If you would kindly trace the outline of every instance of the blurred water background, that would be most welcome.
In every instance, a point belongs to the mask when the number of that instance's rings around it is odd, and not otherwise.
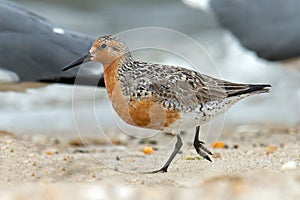
[[[48,19],[61,27],[88,34],[96,37],[109,34],[115,34],[129,29],[141,27],[160,27],[173,29],[181,32],[191,37],[197,41],[204,47],[215,63],[222,78],[233,81],[255,83],[272,83],[272,92],[267,95],[261,95],[244,100],[232,107],[225,116],[225,125],[234,124],[261,123],[300,123],[300,110],[299,106],[300,98],[300,79],[299,70],[292,68],[284,68],[281,63],[269,62],[258,58],[254,53],[244,49],[232,35],[217,24],[213,15],[186,7],[181,1],[167,0],[142,1],[138,0],[109,1],[97,0],[76,1],[65,0],[14,0],[26,8]],[[38,90],[29,90],[25,93],[16,93],[12,92],[0,93],[0,129],[10,130],[20,133],[26,133],[61,134],[75,131],[72,106],[73,86],[52,85]],[[92,114],[96,116],[103,129],[115,129],[114,114],[113,115],[104,89],[96,89],[96,98],[94,102],[94,88],[80,87],[76,100],[76,110],[81,114],[77,116],[87,134],[98,130],[92,125],[96,122],[88,117]],[[156,51],[149,51],[145,53],[137,54],[136,59],[171,64],[181,65],[185,64],[181,59]],[[190,48],[185,44],[181,44],[173,48],[184,48],[187,52]],[[96,113],[91,112],[90,108],[95,105]],[[202,65],[207,65],[204,57]]]

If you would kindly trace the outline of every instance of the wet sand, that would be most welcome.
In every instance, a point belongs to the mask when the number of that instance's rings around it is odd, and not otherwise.
[[[164,163],[173,147],[172,136],[161,134],[149,140],[145,140],[127,137],[120,138],[117,133],[111,134],[109,138],[80,138],[68,136],[19,135],[5,131],[0,131],[1,161],[1,180],[0,199],[8,199],[13,198],[25,199],[35,196],[42,199],[84,199],[113,199],[121,195],[130,199],[140,199],[140,197],[157,197],[178,199],[187,196],[191,197],[200,196],[204,199],[264,199],[268,198],[275,199],[300,199],[300,150],[299,146],[300,136],[300,127],[296,126],[268,124],[269,125],[239,125],[226,129],[219,139],[226,145],[220,148],[212,148],[210,143],[206,145],[215,153],[212,163],[200,158],[189,143],[182,150],[170,167],[168,173],[146,174],[136,173],[157,169]],[[150,146],[156,151],[149,155],[143,153],[143,147]],[[161,141],[172,141],[165,143]]]

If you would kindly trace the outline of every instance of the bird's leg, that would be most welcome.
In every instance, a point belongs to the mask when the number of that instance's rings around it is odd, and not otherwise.
[[[209,161],[212,162],[212,161],[208,155],[209,153],[209,155],[213,155],[204,145],[205,143],[204,142],[199,140],[200,126],[197,126],[196,129],[196,131],[194,140],[194,144],[193,144],[198,154]]]
[[[163,172],[167,172],[169,166],[181,148],[183,143],[182,144],[182,140],[179,133],[178,135],[177,133],[177,141],[175,145],[175,147],[172,153],[165,164],[164,165],[161,169],[151,172],[152,173]]]

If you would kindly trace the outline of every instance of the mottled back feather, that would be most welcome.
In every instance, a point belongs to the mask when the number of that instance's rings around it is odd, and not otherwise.
[[[130,96],[134,101],[148,98],[154,96],[160,99],[160,103],[169,109],[181,109],[189,107],[194,107],[207,102],[212,101],[219,100],[227,97],[234,96],[234,94],[241,95],[244,91],[248,91],[251,85],[247,84],[241,84],[233,83],[208,76],[195,71],[180,67],[142,62],[136,61],[132,61],[132,63],[124,63],[125,66],[119,69],[119,74],[122,74],[120,81],[123,86],[123,91],[125,96]]]

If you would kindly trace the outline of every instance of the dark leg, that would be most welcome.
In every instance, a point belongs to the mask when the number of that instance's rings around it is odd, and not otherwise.
[[[164,165],[161,169],[151,172],[152,173],[163,172],[167,172],[169,166],[181,148],[183,143],[182,144],[182,140],[179,133],[178,135],[177,133],[177,141],[175,145],[175,147],[172,153],[165,164]]]
[[[194,144],[193,144],[198,154],[209,161],[212,162],[212,161],[208,155],[208,154],[210,155],[214,155],[204,146],[204,142],[200,141],[199,138],[200,127],[198,126],[197,125],[196,130],[194,141]]]

